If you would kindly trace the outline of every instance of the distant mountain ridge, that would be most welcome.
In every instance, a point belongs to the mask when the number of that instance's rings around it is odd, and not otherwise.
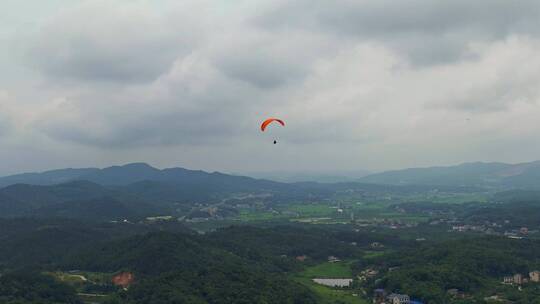
[[[88,168],[76,169],[72,168],[52,170],[38,173],[25,173],[0,177],[0,187],[4,187],[17,184],[40,185],[55,185],[75,181],[87,181],[101,185],[110,186],[116,186],[127,185],[140,182],[149,181],[176,183],[190,183],[214,181],[220,179],[230,178],[244,182],[252,182],[256,180],[252,178],[232,175],[216,172],[211,173],[200,170],[191,170],[178,167],[174,168],[158,169],[151,166],[145,163],[131,163],[126,165],[106,167],[102,169],[96,168]],[[273,183],[269,181],[259,180],[260,182]]]
[[[413,168],[398,170],[388,171],[371,175],[358,179],[359,182],[368,183],[396,185],[434,185],[457,186],[486,187],[521,188],[540,188],[540,161],[535,161],[525,163],[511,164],[495,162],[482,162],[464,163],[459,165],[442,167]]]
[[[353,182],[358,179],[374,173],[366,170],[345,170],[323,171],[318,171],[314,170],[310,171],[298,171],[250,171],[238,174],[258,178],[265,179],[273,181],[289,183],[304,182],[333,183],[342,183]]]
[[[160,170],[143,163],[134,163],[121,166],[114,166],[101,169],[94,168],[53,170],[40,173],[26,173],[0,178],[0,217],[34,216],[103,219],[117,219],[121,217],[135,217],[142,214],[152,214],[169,213],[179,209],[189,209],[197,202],[215,203],[235,193],[272,192],[290,188],[290,185],[245,177],[178,168],[173,168]]]
[[[78,169],[69,168],[65,169],[50,170],[43,172],[24,173],[18,174],[2,177],[0,177],[0,187],[3,187],[15,184],[47,185],[59,184],[75,180],[83,176],[99,171],[99,168],[86,168]]]
[[[182,185],[196,188],[204,185],[216,191],[250,191],[254,188],[264,188],[273,189],[285,187],[300,186],[301,180],[297,178],[292,180],[271,178],[276,181],[243,176],[197,170],[191,170],[179,167],[162,169],[155,168],[145,163],[132,163],[124,165],[101,168],[60,169],[36,173],[26,173],[0,177],[0,188],[17,184],[42,185],[54,185],[76,181],[87,181],[104,186],[127,186],[136,184],[147,187],[156,187],[156,182],[161,188],[165,185]],[[326,182],[340,182],[391,185],[421,185],[440,186],[514,188],[540,188],[540,161],[513,164],[494,162],[479,162],[465,163],[453,166],[440,166],[421,168],[412,168],[387,171],[368,175],[349,180],[334,180],[330,178]],[[309,176],[304,176],[308,182]]]
[[[155,212],[159,206],[152,206],[148,203],[121,189],[107,187],[86,181],[74,181],[56,185],[40,185],[18,184],[8,186],[0,189],[0,217],[17,217],[21,216],[40,217],[57,217],[80,218],[105,219],[134,216],[147,212]]]
[[[28,173],[0,178],[0,217],[55,217],[112,220],[162,214],[190,214],[206,206],[219,206],[223,212],[229,212],[230,206],[223,205],[225,201],[241,200],[245,198],[256,197],[268,204],[329,199],[336,193],[362,193],[362,195],[379,195],[391,193],[420,192],[431,190],[433,186],[402,186],[363,184],[358,182],[350,183],[316,183],[312,182],[284,183],[214,172],[212,173],[181,168],[158,169],[143,163],[133,163],[128,165],[107,167],[103,169],[91,168],[56,170],[39,173]],[[470,189],[458,189],[458,191],[470,191]],[[443,185],[436,188],[444,190]]]

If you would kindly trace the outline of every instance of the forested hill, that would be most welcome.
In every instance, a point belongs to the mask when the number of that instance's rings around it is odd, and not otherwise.
[[[233,205],[224,206],[223,202],[230,200],[257,200],[268,206],[279,203],[289,204],[296,201],[308,202],[332,199],[336,194],[343,193],[369,197],[383,196],[390,194],[424,193],[436,188],[440,191],[459,192],[478,191],[469,187],[414,185],[381,185],[362,183],[316,183],[312,182],[292,183],[283,183],[215,172],[211,173],[180,168],[157,169],[145,164],[138,163],[122,166],[116,166],[103,169],[68,169],[0,178],[0,184],[8,184],[15,181],[24,182],[0,187],[0,217],[19,217],[23,216],[72,218],[100,220],[119,220],[137,218],[163,214],[186,215],[198,204],[206,207],[217,205],[226,213],[235,212]]]
[[[439,167],[413,168],[401,170],[389,171],[370,175],[359,179],[358,181],[367,183],[401,185],[434,185],[457,186],[479,187],[496,188],[540,188],[540,161],[515,164],[474,162],[476,163],[465,163],[457,166]]]
[[[360,253],[354,246],[335,240],[331,233],[291,227],[271,229],[234,227],[205,235],[180,232],[176,226],[151,228],[140,224],[103,224],[99,226],[62,220],[41,220],[35,223],[29,220],[0,220],[0,227],[4,233],[3,242],[10,247],[0,249],[0,273],[14,280],[0,282],[0,303],[33,303],[24,293],[12,294],[13,290],[22,286],[36,289],[35,303],[80,303],[69,299],[73,297],[73,292],[43,276],[26,274],[16,270],[39,269],[41,273],[69,273],[71,269],[106,277],[119,272],[130,272],[135,278],[128,291],[107,288],[108,303],[214,303],[218,304],[241,303],[319,303],[317,296],[304,286],[293,280],[289,274],[300,269],[303,264],[295,260],[295,254],[309,254],[313,262],[325,261],[329,254],[339,254],[344,257],[358,257]],[[268,246],[272,240],[279,240],[279,247]],[[8,295],[12,298],[1,298]]]
[[[83,180],[106,186],[117,185],[126,185],[146,181],[164,182],[176,184],[183,184],[187,185],[204,183],[212,185],[218,184],[232,188],[246,188],[255,186],[262,187],[271,187],[280,184],[269,181],[240,176],[230,175],[217,172],[211,173],[199,170],[192,170],[181,168],[176,168],[158,169],[144,163],[133,163],[120,166],[113,166],[101,169],[96,168],[74,169],[71,168],[48,171],[37,173],[26,173],[8,176],[0,178],[0,187],[18,184],[43,185],[52,185],[64,183],[72,181]]]
[[[207,172],[199,170],[191,170],[178,167],[174,168],[158,169],[144,163],[133,163],[120,166],[113,166],[101,169],[93,168],[72,169],[72,168],[47,171],[39,173],[26,173],[8,176],[0,177],[0,187],[18,184],[43,185],[54,185],[74,181],[82,180],[105,186],[123,186],[141,183],[153,183],[181,185],[188,187],[196,187],[202,184],[217,191],[251,191],[255,189],[280,190],[306,185],[317,186],[316,188],[326,188],[330,185],[371,184],[421,186],[472,187],[507,189],[520,188],[533,188],[540,189],[540,161],[515,164],[478,162],[444,167],[413,168],[376,173],[343,183],[286,183],[216,172]]]

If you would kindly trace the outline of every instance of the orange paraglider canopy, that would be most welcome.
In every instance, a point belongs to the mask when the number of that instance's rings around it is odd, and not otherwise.
[[[266,127],[270,124],[275,121],[279,123],[283,126],[285,126],[285,124],[283,120],[275,118],[268,118],[270,119],[266,119],[261,125],[261,131],[265,131]]]

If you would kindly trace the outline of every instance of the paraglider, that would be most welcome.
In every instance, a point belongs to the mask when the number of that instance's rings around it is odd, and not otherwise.
[[[283,120],[275,118],[267,118],[261,125],[261,131],[263,131],[264,132],[268,125],[272,123],[273,122],[277,122],[283,126],[285,126],[285,124]]]
[[[262,122],[261,127],[260,127],[262,132],[264,132],[266,130],[267,126],[274,122],[276,122],[282,125],[283,126],[285,126],[285,124],[283,120],[276,118],[269,118]],[[277,144],[277,140],[274,139],[273,144]]]

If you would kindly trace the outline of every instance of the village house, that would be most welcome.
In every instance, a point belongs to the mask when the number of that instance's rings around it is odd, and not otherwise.
[[[521,274],[515,274],[512,276],[505,276],[503,279],[503,283],[506,284],[514,284],[519,285],[524,284],[529,282],[540,282],[540,272],[538,271],[533,271],[529,273],[529,277],[524,276]]]
[[[113,276],[112,281],[112,283],[116,286],[120,286],[124,289],[126,289],[133,283],[135,278],[134,277],[133,273],[129,272],[122,272]]]
[[[446,291],[448,292],[447,293],[451,296],[456,296],[459,292],[459,290],[457,289],[450,289]]]
[[[533,271],[529,273],[530,281],[532,282],[536,282],[536,283],[540,282],[540,271]]]
[[[372,244],[371,242],[371,247],[374,248],[384,248],[384,245],[381,243],[377,242],[373,242]]]
[[[358,279],[361,281],[366,281],[367,279],[375,277],[375,276],[380,272],[374,269],[369,268],[360,272],[360,275],[358,275]]]
[[[514,283],[513,276],[505,276],[503,279],[503,283],[506,284],[512,284]]]
[[[384,289],[376,289],[374,290],[373,299],[373,303],[377,304],[381,304],[385,302],[386,292]]]
[[[333,263],[342,261],[340,259],[334,256],[329,256],[328,258],[328,262]]]
[[[454,231],[463,232],[467,231],[470,227],[469,225],[465,225],[461,226],[453,226],[452,229]]]
[[[362,275],[363,273],[366,277],[370,278],[376,276],[379,272],[377,270],[373,269],[368,269],[362,272]]]
[[[452,289],[448,289],[447,292],[451,297],[458,298],[465,298],[465,293],[459,290],[459,289],[454,288]]]
[[[388,268],[388,272],[391,272],[399,269],[401,267],[397,266],[393,266],[395,267],[390,267]]]
[[[297,255],[296,260],[300,262],[304,262],[306,260],[307,256],[305,255],[300,255],[302,256],[298,256]]]
[[[410,298],[408,295],[402,294],[397,294],[393,293],[387,296],[387,301],[392,304],[409,304],[410,302]]]

